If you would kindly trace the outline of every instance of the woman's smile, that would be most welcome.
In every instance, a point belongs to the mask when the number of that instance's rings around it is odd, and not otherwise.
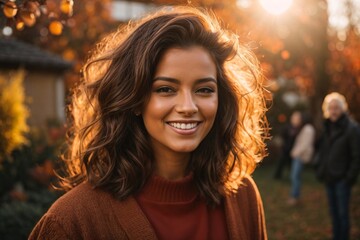
[[[201,123],[201,121],[189,121],[191,122],[185,121],[187,122],[179,121],[175,121],[171,122],[169,122],[165,123],[168,124],[174,132],[175,132],[182,135],[191,135],[195,133]]]

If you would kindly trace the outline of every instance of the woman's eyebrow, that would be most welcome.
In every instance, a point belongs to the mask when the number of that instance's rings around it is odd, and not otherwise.
[[[160,77],[155,77],[153,80],[153,82],[160,80],[165,81],[171,82],[176,84],[180,84],[181,81],[175,78],[166,77],[158,76]],[[211,77],[204,77],[206,78],[201,78],[196,80],[196,84],[202,83],[211,82],[217,83],[217,80],[215,78]]]

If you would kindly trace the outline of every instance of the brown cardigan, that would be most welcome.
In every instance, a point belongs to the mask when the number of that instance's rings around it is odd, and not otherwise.
[[[37,224],[30,235],[28,239],[105,239],[145,239],[149,240],[157,238],[149,222],[133,197],[130,197],[123,201],[119,201],[112,197],[110,194],[99,189],[93,189],[90,184],[84,183],[70,191],[57,200]],[[249,177],[244,179],[244,185],[240,187],[237,193],[226,196],[225,201],[225,211],[229,234],[230,239],[253,240],[260,240],[267,239],[262,201],[254,181]]]

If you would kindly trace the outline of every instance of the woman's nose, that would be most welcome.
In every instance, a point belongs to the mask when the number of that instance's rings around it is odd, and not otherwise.
[[[191,115],[197,112],[198,112],[198,108],[193,96],[192,93],[186,92],[188,93],[183,93],[179,95],[176,105],[175,110],[179,113],[181,113],[187,115]]]

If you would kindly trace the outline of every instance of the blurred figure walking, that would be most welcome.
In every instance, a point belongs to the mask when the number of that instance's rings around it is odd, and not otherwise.
[[[291,168],[291,185],[290,197],[287,203],[292,206],[297,205],[299,200],[301,187],[301,176],[304,164],[308,163],[312,158],[314,151],[315,130],[311,122],[310,117],[307,113],[303,112],[296,111],[292,114],[291,119],[293,125],[299,129],[299,133],[297,135],[293,146],[291,150],[290,155],[292,159]]]
[[[345,240],[349,239],[350,227],[349,209],[351,192],[351,188],[355,182],[359,171],[360,163],[360,149],[358,128],[355,122],[350,119],[347,114],[348,106],[344,96],[335,92],[326,96],[322,106],[323,114],[325,119],[324,124],[324,129],[320,144],[317,161],[317,176],[321,181],[325,183],[329,205],[331,218],[332,218],[333,236],[333,240]]]
[[[289,124],[285,126],[282,133],[281,138],[282,136],[282,151],[281,156],[277,162],[276,167],[274,174],[274,179],[280,179],[283,177],[283,173],[284,169],[285,168],[291,165],[291,159],[290,152],[293,147],[295,140],[296,137],[299,132],[299,127],[297,121],[297,117],[293,117],[293,114],[290,118],[290,120]]]

